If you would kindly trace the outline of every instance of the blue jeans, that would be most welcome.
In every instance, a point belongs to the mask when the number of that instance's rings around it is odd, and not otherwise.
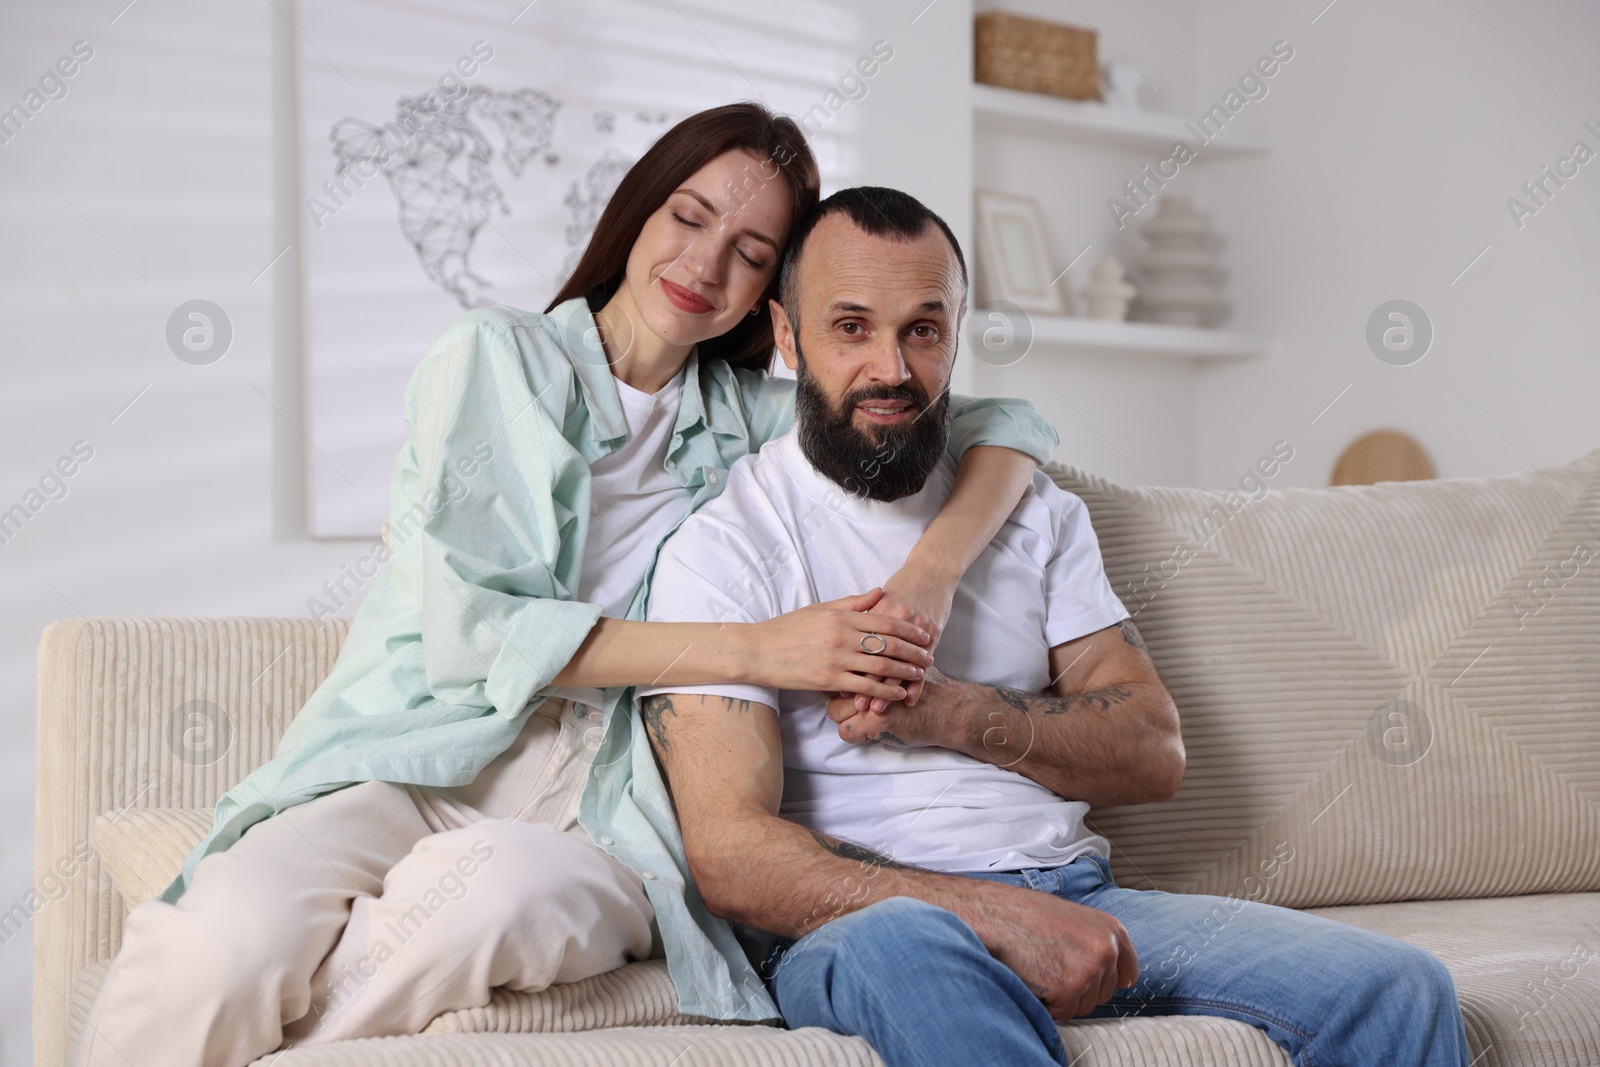
[[[1058,869],[970,875],[1048,893],[1113,915],[1124,925],[1140,958],[1139,981],[1094,1011],[1093,1018],[1139,1015],[1208,1015],[1235,1019],[1262,1029],[1302,1067],[1466,1067],[1467,1043],[1452,976],[1435,957],[1402,941],[1301,912],[1233,898],[1128,890],[1116,886],[1106,860],[1090,855]],[[789,1027],[817,1026],[866,1039],[890,1067],[1067,1064],[1060,1037],[1043,1004],[1011,970],[993,957],[965,922],[950,911],[908,897],[882,901],[827,923],[796,942],[779,940],[763,969]]]

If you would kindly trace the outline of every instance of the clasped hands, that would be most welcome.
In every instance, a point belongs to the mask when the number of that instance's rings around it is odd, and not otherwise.
[[[894,702],[840,691],[828,700],[827,716],[838,725],[840,739],[852,744],[867,744],[881,741],[913,746],[941,744],[955,710],[952,701],[954,682],[928,662],[921,678],[905,683],[906,699]],[[883,587],[883,595],[869,610],[916,625],[931,636],[924,650],[932,655],[948,621],[957,579],[908,566],[899,570]]]

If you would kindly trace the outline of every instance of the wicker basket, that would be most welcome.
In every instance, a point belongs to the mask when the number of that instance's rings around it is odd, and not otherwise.
[[[988,12],[975,18],[975,80],[980,83],[1083,100],[1100,100],[1101,92],[1094,31],[1000,12]]]

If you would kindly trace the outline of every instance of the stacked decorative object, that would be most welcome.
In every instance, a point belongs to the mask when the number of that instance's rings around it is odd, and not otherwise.
[[[1125,280],[1124,267],[1115,255],[1106,255],[1097,262],[1091,273],[1091,283],[1081,292],[1087,316],[1092,319],[1110,321],[1122,321],[1126,319],[1130,302],[1137,294],[1136,288]]]
[[[1137,315],[1142,321],[1187,326],[1217,326],[1229,311],[1222,294],[1226,271],[1221,267],[1219,253],[1224,241],[1214,231],[1208,216],[1196,210],[1190,197],[1171,195],[1161,198],[1156,216],[1139,228],[1151,247],[1135,260],[1139,275]]]

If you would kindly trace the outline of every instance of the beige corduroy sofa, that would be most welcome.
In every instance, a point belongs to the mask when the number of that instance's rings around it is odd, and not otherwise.
[[[1114,865],[1124,885],[1269,900],[1392,934],[1433,950],[1455,973],[1476,1067],[1600,1065],[1600,516],[1600,451],[1565,467],[1507,477],[1317,490],[1273,489],[1283,459],[1266,453],[1231,492],[1124,487],[1060,466],[1052,475],[1089,504],[1112,582],[1135,616],[1182,713],[1189,769],[1179,795],[1164,804],[1095,811],[1091,822],[1115,844]],[[56,623],[43,634],[40,656],[34,1048],[37,1065],[58,1067],[119,939],[125,909],[159,891],[208,824],[210,804],[271,752],[284,727],[336,658],[345,624],[285,619],[97,619]],[[705,1064],[866,1065],[880,1062],[864,1043],[813,1030],[701,1025],[678,1015],[664,964],[654,961],[534,996],[497,993],[488,1008],[440,1017],[423,1036],[353,1042],[264,1058],[280,1067],[343,1064]],[[1063,1028],[1074,1065],[1283,1065],[1288,1059],[1251,1027],[1215,1019],[1152,1019],[1077,1023]]]

